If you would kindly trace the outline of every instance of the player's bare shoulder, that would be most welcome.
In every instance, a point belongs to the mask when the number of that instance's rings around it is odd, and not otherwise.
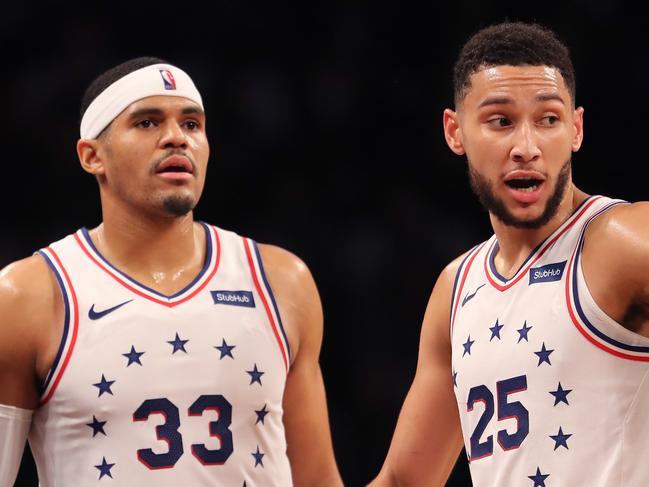
[[[632,330],[649,337],[649,238],[649,202],[631,204],[620,204],[608,210],[591,223],[586,233],[581,262],[583,272],[591,294],[598,305],[608,316]]]
[[[260,243],[258,246],[267,277],[282,287],[288,287],[292,291],[298,291],[304,285],[314,281],[306,264],[298,256],[287,250],[274,245]]]
[[[291,252],[278,246],[267,244],[258,244],[259,251],[267,279],[276,299],[283,322],[287,332],[291,348],[296,353],[300,344],[306,337],[320,337],[322,333],[322,308],[318,291],[313,277],[309,269],[303,260]]]
[[[0,322],[3,329],[9,327],[17,332],[35,321],[39,322],[56,308],[56,304],[59,300],[60,293],[55,279],[44,259],[38,255],[34,255],[10,264],[0,271]],[[18,322],[7,324],[8,320],[14,321],[12,318],[19,318]]]
[[[426,348],[434,350],[439,355],[447,355],[450,351],[449,321],[451,306],[456,279],[459,270],[466,257],[471,252],[468,251],[454,259],[440,272],[428,302],[423,320],[420,347],[422,350]]]
[[[24,383],[26,389],[33,384],[34,377],[40,377],[47,372],[48,366],[46,352],[56,346],[50,344],[56,331],[55,326],[58,316],[63,312],[58,286],[45,261],[39,256],[35,255],[12,263],[0,271],[0,366],[6,374],[1,382],[18,386]],[[24,406],[34,406],[35,391],[24,390],[15,397],[8,393],[0,395],[8,403],[18,403]]]
[[[591,255],[597,258],[601,257],[612,264],[619,265],[626,263],[632,264],[636,268],[649,268],[649,220],[649,202],[640,202],[631,204],[621,204],[612,208],[593,221],[589,227],[584,248],[585,255]]]
[[[432,302],[435,305],[437,313],[448,318],[449,315],[452,297],[458,272],[462,264],[471,250],[469,250],[448,263],[440,273],[430,298],[428,307],[430,308]]]
[[[451,292],[456,279],[458,271],[468,255],[470,254],[471,250],[468,250],[451,261],[443,270],[441,274],[444,278],[447,283],[451,285]]]

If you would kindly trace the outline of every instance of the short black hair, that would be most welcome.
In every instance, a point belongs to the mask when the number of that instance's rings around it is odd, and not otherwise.
[[[483,28],[473,35],[463,46],[454,67],[453,81],[455,101],[456,105],[463,100],[471,84],[470,77],[477,72],[485,68],[504,65],[519,66],[547,66],[555,68],[560,72],[569,91],[574,105],[576,92],[575,75],[568,47],[563,42],[559,40],[555,32],[548,28],[535,23],[515,22],[504,22]]]
[[[114,82],[132,72],[147,66],[158,64],[171,64],[163,59],[155,57],[138,57],[124,62],[106,71],[93,80],[85,91],[81,103],[79,120],[81,120],[85,112],[94,99]]]

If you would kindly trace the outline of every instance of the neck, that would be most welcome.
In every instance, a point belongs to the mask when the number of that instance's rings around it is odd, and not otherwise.
[[[205,237],[203,229],[194,223],[192,213],[179,217],[166,217],[145,215],[141,213],[108,211],[104,208],[103,223],[89,233],[98,250],[114,265],[133,276],[149,282],[158,283],[165,281],[184,281],[193,277],[194,271],[200,270],[204,260],[205,248]]]
[[[503,275],[509,275],[516,270],[519,266],[540,243],[550,235],[567,220],[580,203],[589,196],[570,183],[555,216],[546,224],[538,228],[529,229],[525,228],[518,228],[504,224],[490,213],[491,222],[498,240],[499,250],[496,260],[497,267],[502,270]]]

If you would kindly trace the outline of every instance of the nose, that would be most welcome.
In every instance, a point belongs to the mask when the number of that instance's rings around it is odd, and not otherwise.
[[[176,120],[168,120],[164,123],[160,141],[160,145],[164,148],[185,148],[187,144],[187,138],[182,126],[180,126]]]
[[[525,163],[534,161],[542,155],[538,143],[535,128],[528,123],[521,123],[517,128],[514,134],[514,138],[512,148],[510,154],[511,159],[519,163]]]

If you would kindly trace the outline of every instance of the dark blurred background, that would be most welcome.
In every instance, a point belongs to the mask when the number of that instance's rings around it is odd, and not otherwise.
[[[278,2],[230,1],[193,3],[21,1],[5,4],[0,21],[2,132],[6,138],[2,166],[0,267],[83,226],[93,227],[101,221],[96,183],[79,168],[74,145],[78,136],[78,106],[83,91],[96,75],[127,59],[143,55],[162,56],[190,72],[205,99],[212,154],[206,189],[196,217],[293,251],[308,264],[318,284],[325,310],[325,333],[321,361],[326,382],[333,439],[340,469],[347,486],[362,486],[379,472],[401,406],[415,371],[421,319],[436,276],[447,262],[491,234],[488,218],[468,188],[464,161],[447,150],[442,133],[442,109],[452,105],[451,66],[462,42],[476,29],[501,20],[533,20],[552,26],[572,50],[577,74],[577,102],[585,107],[585,144],[574,160],[574,179],[583,190],[633,200],[646,199],[647,44],[644,15],[618,0],[582,0],[562,3],[466,1],[442,2]],[[466,462],[462,456],[448,485],[469,486]],[[28,453],[17,486],[37,485]]]

